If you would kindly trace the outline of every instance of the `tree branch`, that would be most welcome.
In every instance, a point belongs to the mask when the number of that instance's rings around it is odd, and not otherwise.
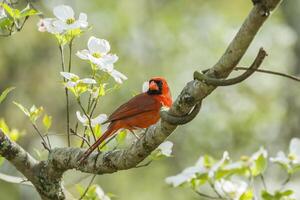
[[[34,175],[32,171],[32,170],[38,163],[38,161],[36,160],[21,147],[17,144],[9,139],[2,131],[0,128],[0,155],[1,155],[17,168],[17,170],[21,172],[24,176],[30,180],[30,181],[34,179]]]

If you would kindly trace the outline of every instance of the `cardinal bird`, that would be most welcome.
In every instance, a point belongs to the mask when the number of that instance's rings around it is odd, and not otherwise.
[[[160,110],[162,106],[166,107],[170,107],[172,104],[172,99],[169,87],[165,79],[161,77],[154,77],[149,80],[148,84],[148,89],[144,92],[135,96],[127,102],[122,105],[115,110],[108,118],[103,124],[110,123],[105,133],[90,147],[86,151],[79,161],[81,163],[100,145],[108,138],[116,134],[118,130],[122,129],[126,129],[132,132],[136,129],[141,128],[147,128],[152,125],[156,123],[160,118]]]

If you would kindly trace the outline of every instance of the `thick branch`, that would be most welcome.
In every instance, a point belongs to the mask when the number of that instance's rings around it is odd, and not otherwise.
[[[2,131],[0,128],[0,154],[16,167],[18,171],[20,171],[25,177],[31,181],[34,179],[34,174],[32,169],[36,166],[38,162],[29,154],[21,147],[17,144],[9,139]]]

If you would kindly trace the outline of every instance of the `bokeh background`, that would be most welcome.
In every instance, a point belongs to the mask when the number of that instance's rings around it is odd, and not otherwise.
[[[128,80],[117,90],[103,98],[97,113],[109,113],[117,106],[141,90],[142,83],[151,77],[159,75],[166,77],[172,90],[172,94],[175,98],[187,82],[191,80],[194,70],[205,69],[215,64],[222,54],[252,7],[251,1],[229,0],[185,0],[97,0],[84,1],[76,0],[70,1],[47,0],[33,4],[48,17],[52,17],[52,8],[57,5],[64,4],[72,6],[77,14],[84,12],[88,14],[88,21],[94,27],[75,41],[74,51],[86,48],[86,42],[91,35],[111,41],[112,51],[120,57],[115,67],[128,76]],[[265,146],[273,156],[280,149],[287,149],[291,137],[300,137],[300,84],[287,79],[257,73],[246,81],[237,86],[219,88],[204,100],[201,112],[195,120],[186,125],[179,127],[169,139],[174,142],[174,157],[153,163],[148,167],[129,170],[97,177],[96,181],[105,191],[116,195],[116,199],[129,200],[202,199],[189,189],[169,187],[164,181],[165,177],[176,174],[184,168],[193,164],[201,154],[210,154],[219,158],[226,149],[234,159],[254,152],[261,146]],[[19,143],[37,158],[36,149],[41,149],[40,140],[31,127],[29,122],[12,101],[21,102],[24,106],[41,105],[54,119],[52,133],[63,134],[65,129],[65,104],[64,91],[61,83],[58,45],[53,36],[37,31],[38,17],[32,17],[22,31],[10,37],[0,38],[0,91],[10,86],[18,87],[0,107],[0,117],[5,118],[10,127],[14,127],[25,131]],[[296,75],[300,73],[300,46],[299,1],[284,1],[263,27],[241,62],[239,66],[248,66],[254,58],[259,48],[263,46],[269,55],[263,64],[263,68]],[[10,184],[0,181],[0,199],[12,200],[21,199],[40,199],[31,187]],[[89,179],[86,174],[70,171],[65,176],[66,187],[76,196],[76,184],[79,179],[84,186]],[[278,167],[272,165],[266,177],[267,184],[276,186],[285,178],[284,174],[278,173]],[[74,55],[73,60],[73,70],[83,76],[89,73],[89,66]],[[7,161],[1,168],[0,172],[13,175],[20,175]],[[54,146],[66,146],[65,137],[52,135],[51,139]],[[295,175],[290,183],[295,188],[299,187],[300,176]],[[79,109],[73,101],[71,116],[72,123],[76,122],[75,111]]]

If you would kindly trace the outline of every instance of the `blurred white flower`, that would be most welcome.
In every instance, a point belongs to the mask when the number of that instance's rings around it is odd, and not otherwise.
[[[75,74],[67,72],[60,72],[60,73],[64,78],[68,80],[66,83],[66,86],[69,87],[74,87],[81,83],[90,85],[91,84],[96,84],[96,81],[94,79],[88,78],[81,79]]]
[[[53,18],[43,18],[42,20],[41,18],[37,25],[38,26],[38,30],[41,32],[48,32],[54,34],[58,34],[64,32],[62,31],[64,30],[59,27],[54,26],[53,22],[56,20]]]
[[[38,30],[42,32],[46,32],[46,31],[53,34],[61,34],[65,32],[66,31],[77,29],[83,29],[88,27],[87,16],[85,13],[80,13],[78,21],[77,19],[76,21],[74,13],[73,9],[69,6],[65,5],[59,5],[61,6],[56,6],[53,10],[53,14],[54,14],[56,18],[45,18],[40,20],[37,25],[38,26]]]
[[[107,115],[105,114],[101,114],[96,117],[92,119],[91,120],[91,126],[94,127],[99,124],[101,124],[105,121],[107,120]],[[89,126],[89,121],[87,117],[88,116],[82,115],[81,115],[80,111],[77,111],[76,114],[78,120],[85,126]]]
[[[196,175],[199,174],[207,173],[208,171],[204,164],[204,156],[200,157],[194,166],[184,169],[181,173],[174,176],[167,177],[165,180],[167,184],[171,184],[174,187],[180,186],[182,184],[190,181],[194,178],[196,178]]]
[[[98,199],[103,200],[111,200],[110,197],[106,195],[101,187],[97,185],[95,190],[96,196],[97,194]]]
[[[290,160],[291,160],[294,165],[299,165],[300,163],[300,139],[296,138],[293,138],[290,143],[289,150],[289,154],[288,156]]]
[[[290,173],[292,169],[300,166],[300,139],[298,138],[293,138],[290,143],[289,148],[289,155],[288,153],[287,157],[283,151],[278,152],[276,156],[276,157],[269,158],[271,162],[279,163],[280,164],[287,168]]]
[[[240,200],[240,197],[246,192],[248,188],[248,184],[246,182],[242,181],[235,181],[235,182],[222,179],[220,180],[215,182],[215,188],[222,197],[226,198],[228,197],[233,200]]]
[[[161,154],[167,157],[170,157],[172,152],[173,144],[173,143],[169,141],[166,141],[162,143],[156,148],[161,152]]]
[[[226,150],[223,154],[223,155],[222,159],[213,165],[210,169],[208,173],[208,177],[212,179],[213,178],[215,177],[215,174],[220,168],[221,167],[225,164],[224,163],[230,159],[229,156],[229,154]]]
[[[149,82],[147,81],[143,83],[142,90],[143,93],[148,91],[149,89]]]
[[[0,7],[0,19],[7,17],[7,16],[3,7],[1,5]]]
[[[117,83],[122,84],[123,82],[123,81],[128,79],[125,75],[118,71],[114,69],[110,71],[107,71],[107,73],[111,75]]]

